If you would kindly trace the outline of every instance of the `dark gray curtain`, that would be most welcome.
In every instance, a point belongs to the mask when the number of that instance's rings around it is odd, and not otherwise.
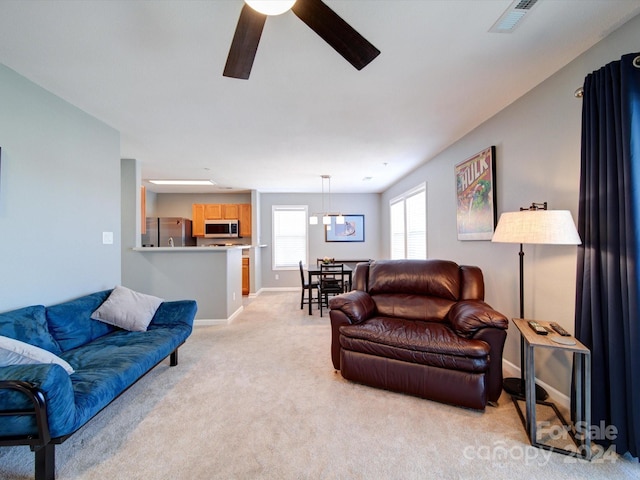
[[[611,425],[617,429],[617,433],[594,439],[597,444],[608,446],[613,445],[618,454],[629,453],[635,457],[640,455],[640,320],[639,316],[640,204],[640,53],[624,56],[587,76],[584,82],[581,166],[578,230],[583,242],[578,251],[577,291],[575,329],[576,337],[592,351],[592,425]]]

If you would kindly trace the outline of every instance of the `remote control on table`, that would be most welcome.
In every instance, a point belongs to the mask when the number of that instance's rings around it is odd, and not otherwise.
[[[557,333],[562,336],[572,336],[568,332],[555,322],[553,322],[549,324],[552,329]]]
[[[546,329],[536,321],[530,320],[528,323],[531,329],[535,331],[536,334],[541,335],[547,335],[548,333]]]

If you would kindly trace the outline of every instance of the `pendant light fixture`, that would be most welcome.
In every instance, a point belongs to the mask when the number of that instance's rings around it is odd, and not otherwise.
[[[331,228],[331,217],[336,217],[335,224],[345,224],[344,216],[340,213],[331,211],[331,175],[321,175],[322,181],[322,212],[312,214],[309,218],[309,225],[318,225],[318,217],[322,217],[322,224],[326,226],[327,230]],[[325,211],[325,179],[328,183],[328,201],[329,209]]]

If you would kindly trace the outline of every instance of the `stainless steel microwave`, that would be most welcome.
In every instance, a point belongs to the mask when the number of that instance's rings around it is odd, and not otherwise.
[[[239,220],[205,220],[205,238],[235,238],[239,237]]]

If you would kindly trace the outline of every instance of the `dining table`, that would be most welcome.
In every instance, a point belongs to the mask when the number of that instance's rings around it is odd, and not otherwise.
[[[320,265],[309,265],[307,270],[308,276],[308,284],[312,285],[314,277],[320,277],[322,272]],[[347,277],[347,285],[350,287],[352,283],[352,279],[353,269],[347,265],[343,263],[343,276],[342,280],[344,281],[345,277]],[[312,303],[313,302],[309,301],[309,315],[312,315]],[[310,289],[309,295],[312,296],[312,292]],[[321,299],[318,301],[322,301]]]

